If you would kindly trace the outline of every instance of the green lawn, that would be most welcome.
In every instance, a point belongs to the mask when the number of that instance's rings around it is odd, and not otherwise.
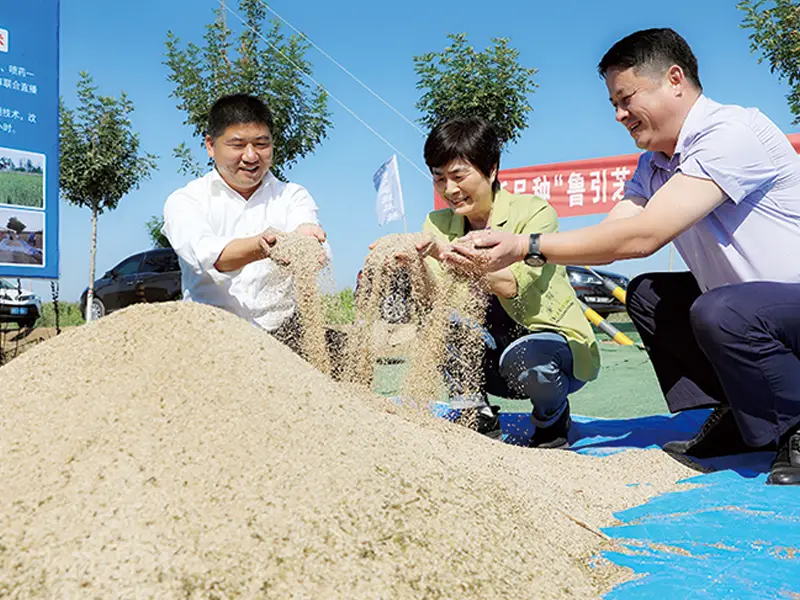
[[[6,172],[0,172],[0,204],[6,204],[39,208],[43,208],[43,175],[34,173]]]
[[[597,335],[601,348],[602,369],[599,378],[569,397],[573,414],[609,418],[630,418],[668,412],[665,402],[646,352],[638,346],[622,346],[609,342],[604,334]],[[389,396],[399,394],[407,367],[407,362],[379,364],[376,368],[374,389],[378,393]],[[529,400],[510,400],[492,397],[492,401],[500,405],[504,412],[530,412]],[[613,324],[638,344],[640,340],[631,322],[619,322]],[[446,397],[443,389],[440,400]]]
[[[650,361],[645,351],[636,347],[601,344],[602,369],[598,378],[570,397],[572,409],[575,414],[609,418],[630,418],[668,412],[667,408]]]
[[[67,302],[59,301],[59,327],[66,327],[84,324],[84,318],[80,311],[80,304],[77,302]],[[36,323],[35,327],[55,327],[55,314],[53,302],[47,302],[42,304],[42,313]]]

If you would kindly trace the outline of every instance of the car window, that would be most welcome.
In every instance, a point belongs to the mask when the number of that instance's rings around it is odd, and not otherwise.
[[[113,269],[114,274],[121,276],[131,275],[137,273],[142,259],[141,255],[136,255],[119,264],[118,266]]]
[[[171,253],[168,255],[170,258],[170,262],[169,271],[180,271],[180,265],[178,257],[176,253]]]
[[[179,267],[177,263],[177,257],[173,253],[161,252],[146,254],[144,262],[140,270],[141,272],[162,273],[179,270]]]

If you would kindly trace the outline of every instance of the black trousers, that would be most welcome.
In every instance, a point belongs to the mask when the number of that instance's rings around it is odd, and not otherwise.
[[[447,348],[447,359],[441,370],[451,398],[463,395],[464,393],[485,395],[486,393],[509,399],[522,399],[527,397],[522,391],[511,388],[502,374],[500,359],[505,349],[514,341],[532,332],[514,322],[506,313],[496,296],[492,295],[489,299],[484,324],[465,321],[458,317],[451,317],[451,326],[446,344]],[[481,353],[481,367],[476,369],[475,359],[468,354],[477,350]]]
[[[800,423],[800,283],[751,282],[719,288],[703,293],[691,273],[652,273],[638,276],[630,283],[627,293],[628,312],[644,343],[671,413],[696,408],[730,405],[744,439],[751,446],[760,446],[773,441]]]
[[[324,336],[331,367],[331,376],[334,380],[341,381],[344,372],[347,335],[344,331],[325,327]],[[301,357],[307,360],[301,346],[303,330],[299,317],[296,312],[276,330],[270,334]]]

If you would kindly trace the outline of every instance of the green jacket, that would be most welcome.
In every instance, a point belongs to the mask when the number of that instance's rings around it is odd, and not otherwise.
[[[562,334],[567,340],[573,356],[573,375],[581,381],[591,381],[597,377],[600,367],[600,358],[598,346],[590,324],[584,315],[574,291],[570,285],[565,267],[548,264],[542,267],[532,267],[520,262],[509,267],[517,280],[518,295],[510,299],[499,297],[501,305],[514,321],[532,331],[552,331]],[[536,196],[511,194],[502,188],[495,196],[490,222],[491,229],[512,232],[516,234],[554,232],[559,228],[555,209],[544,200]],[[423,230],[449,242],[466,234],[464,217],[453,213],[452,209],[442,209],[429,213],[423,226]],[[436,260],[430,257],[425,259],[435,274],[442,269]]]

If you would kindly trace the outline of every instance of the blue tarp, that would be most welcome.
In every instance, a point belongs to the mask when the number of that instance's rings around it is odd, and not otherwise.
[[[697,462],[701,469],[698,475],[685,481],[700,486],[652,498],[647,504],[615,514],[622,524],[603,530],[626,551],[604,553],[604,557],[635,572],[639,578],[619,586],[605,597],[610,600],[675,599],[757,599],[800,598],[800,487],[767,486],[765,482],[774,453],[752,453]],[[706,418],[708,411],[693,411],[676,415],[659,415],[629,419],[602,419],[574,417],[571,438],[573,451],[595,455],[602,455],[633,448],[659,448],[665,441],[690,438]],[[521,413],[501,413],[506,443],[525,445],[533,431],[528,415]]]

